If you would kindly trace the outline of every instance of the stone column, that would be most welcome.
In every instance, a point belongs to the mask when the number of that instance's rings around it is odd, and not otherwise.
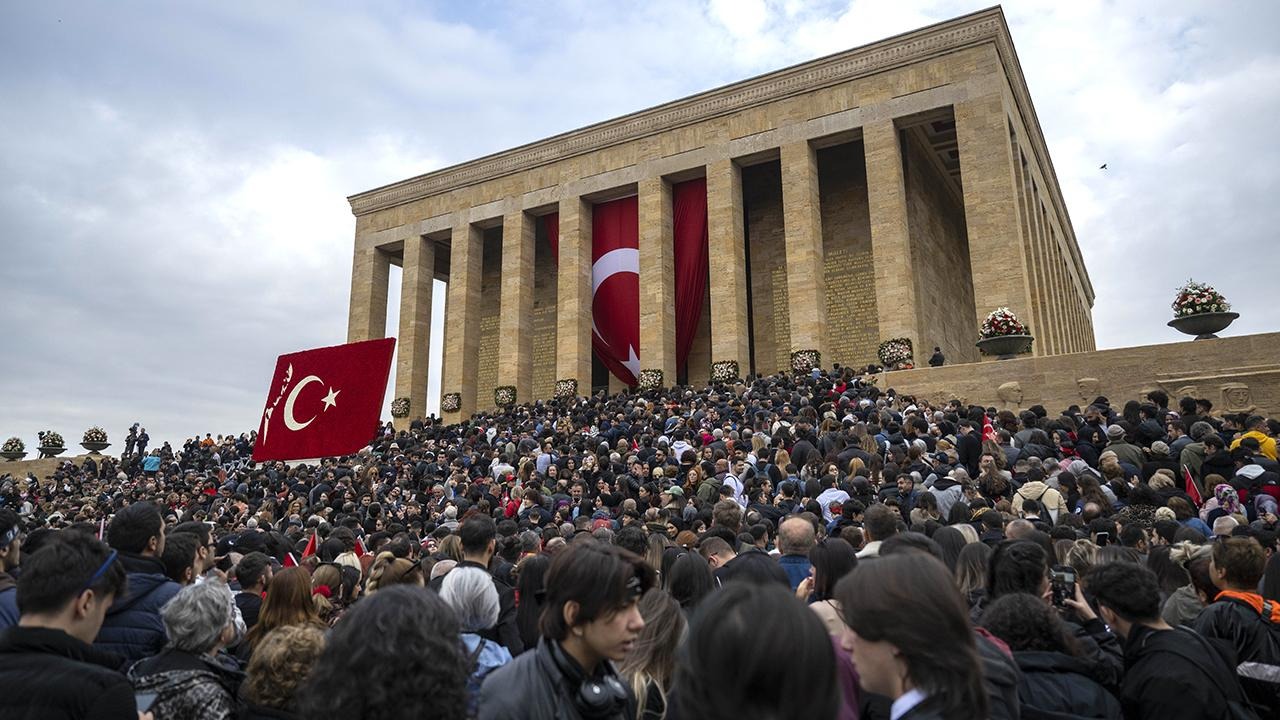
[[[661,385],[668,387],[675,384],[677,371],[676,359],[672,193],[670,184],[660,177],[641,179],[638,198],[639,244],[640,346],[641,374],[648,370],[659,371],[662,375]]]
[[[402,266],[402,282],[397,351],[396,398],[407,397],[410,403],[410,416],[394,419],[397,429],[406,429],[413,418],[424,417],[426,410],[432,307],[432,288],[435,264],[435,243],[416,235],[405,239]]]
[[[358,248],[354,252],[348,328],[348,342],[355,342],[385,337],[390,259],[386,253],[374,247]]]
[[[556,380],[576,380],[578,396],[590,395],[591,390],[592,358],[591,328],[592,324],[591,300],[592,248],[592,206],[576,196],[559,201],[559,237],[557,286]]]
[[[479,324],[483,243],[483,232],[470,223],[469,214],[463,211],[455,220],[452,232],[449,279],[446,309],[446,325],[442,414],[446,422],[468,419],[477,408],[477,366],[479,346]],[[450,394],[457,394],[459,410],[451,412],[445,410]]]
[[[1009,307],[1025,324],[1030,318],[1031,308],[1025,252],[1016,207],[1015,174],[1003,96],[995,93],[958,102],[954,108],[963,183],[963,194],[975,299],[975,334],[986,315],[999,306]]]
[[[830,364],[826,340],[826,317],[824,260],[816,154],[807,141],[798,141],[780,147],[787,272],[788,308],[792,352],[803,350],[816,350],[824,367]]]
[[[915,266],[910,238],[900,136],[894,121],[889,119],[864,125],[863,130],[876,301],[880,340],[898,337],[911,338],[917,366],[932,353],[920,333],[923,325],[921,321]]]
[[[503,219],[501,295],[500,303],[498,376],[500,385],[510,385],[516,387],[516,402],[532,401],[533,340],[532,329],[535,249],[535,220],[521,209],[517,199],[509,208]]]
[[[707,166],[708,239],[710,304],[707,311],[711,319],[711,373],[714,378],[718,363],[737,363],[739,377],[745,377],[751,372],[747,298],[748,293],[741,169],[730,159],[722,159]]]

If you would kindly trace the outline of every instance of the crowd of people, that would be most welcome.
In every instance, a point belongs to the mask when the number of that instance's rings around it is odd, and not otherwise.
[[[902,396],[847,368],[739,382],[521,404],[447,425],[432,417],[378,430],[359,454],[294,464],[251,462],[252,432],[150,448],[135,427],[125,455],[66,461],[47,478],[0,476],[0,718],[304,718],[867,718],[1280,718],[1280,574],[1276,419],[1214,414],[1210,401],[1152,394],[1118,405],[1101,396],[1085,407],[1008,411]]]

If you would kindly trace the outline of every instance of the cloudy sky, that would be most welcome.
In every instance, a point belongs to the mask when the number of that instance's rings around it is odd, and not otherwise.
[[[118,444],[131,422],[142,421],[156,441],[256,428],[277,354],[345,341],[353,221],[346,195],[980,9],[985,2],[668,0],[633,3],[596,0],[348,3],[344,2],[93,3],[45,1],[0,3],[0,437],[19,435],[32,447],[39,428],[57,428],[73,445],[85,427],[102,424]],[[1005,10],[1097,295],[1094,313],[1099,348],[1177,341],[1166,323],[1173,288],[1190,276],[1217,285],[1243,315],[1227,334],[1276,331],[1280,165],[1274,125],[1280,114],[1280,5],[1275,2],[1009,2]],[[399,274],[393,268],[390,326],[394,335]]]

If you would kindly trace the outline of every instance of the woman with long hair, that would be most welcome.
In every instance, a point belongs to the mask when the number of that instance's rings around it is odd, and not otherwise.
[[[247,661],[263,637],[269,632],[279,627],[302,625],[313,625],[321,628],[325,627],[318,614],[312,595],[312,582],[310,574],[302,567],[290,567],[282,570],[273,576],[260,611],[257,623],[249,630],[237,651],[237,656],[243,661]]]
[[[360,583],[359,571],[332,563],[320,563],[311,576],[312,588],[312,600],[321,621],[331,627],[335,625],[344,612],[359,597]]]
[[[325,633],[318,628],[309,626],[284,626],[267,633],[260,642],[246,668],[246,679],[242,686],[243,703],[239,720],[290,720],[300,717],[293,711],[297,703],[296,690],[307,678],[325,647]]]
[[[637,701],[636,719],[641,720],[663,720],[667,713],[667,704],[676,661],[676,652],[684,638],[687,624],[679,603],[668,593],[657,588],[651,588],[642,597],[638,606],[645,624],[632,650],[619,668],[620,674],[629,681]]]
[[[699,604],[715,587],[715,578],[707,561],[698,552],[685,552],[675,559],[665,577],[665,590],[669,592],[687,614],[691,614]]]
[[[803,600],[812,597],[813,602],[808,605],[820,618],[831,635],[838,636],[846,631],[839,602],[833,595],[837,583],[857,566],[857,556],[852,546],[841,538],[827,538],[817,543],[810,551],[808,556],[811,566],[811,575],[801,582],[796,592],[798,598]]]
[[[980,606],[985,596],[987,569],[992,551],[990,546],[981,542],[972,542],[965,545],[958,554],[954,574],[957,586],[971,609]]]
[[[676,662],[674,707],[679,718],[697,718],[701,720],[739,720],[743,718],[835,718],[841,700],[834,645],[822,624],[785,585],[770,582],[762,584],[733,580],[705,600],[690,624],[688,637]],[[769,631],[762,631],[761,619],[767,619]],[[924,625],[916,619],[908,624]]]
[[[981,665],[964,600],[946,566],[934,556],[917,553],[894,554],[858,566],[836,586],[836,596],[842,605],[844,618],[851,631],[846,634],[845,647],[851,653],[863,689],[889,697],[894,702],[893,716],[901,720],[964,720],[987,717],[988,697],[984,686]]]
[[[302,717],[377,718],[384,720],[416,720],[427,717],[445,720],[463,720],[467,710],[466,684],[468,675],[458,620],[453,610],[435,593],[420,587],[401,585],[390,587],[357,603],[331,633],[323,654],[297,695]]]
[[[545,555],[530,555],[520,562],[518,566],[516,593],[517,602],[516,623],[525,648],[530,649],[536,647],[540,638],[539,621],[543,605],[544,579],[551,560]]]

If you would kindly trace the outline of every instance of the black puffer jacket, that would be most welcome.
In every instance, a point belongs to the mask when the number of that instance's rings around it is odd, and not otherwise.
[[[1234,647],[1237,663],[1252,665],[1240,670],[1242,688],[1264,717],[1280,717],[1280,683],[1266,681],[1263,677],[1280,675],[1280,607],[1273,603],[1264,603],[1260,596],[1248,592],[1247,597],[1257,600],[1256,604],[1270,611],[1269,618],[1264,619],[1258,610],[1244,599],[1221,595],[1198,615],[1193,628],[1204,637],[1224,641]]]
[[[535,649],[524,653],[486,677],[480,692],[478,720],[583,720],[575,704],[581,681],[582,670],[559,647],[553,647],[554,641],[542,638]],[[627,710],[614,716],[619,719],[634,717],[635,703],[628,688]],[[618,676],[610,662],[605,661],[599,671]]]
[[[127,679],[113,668],[119,664],[120,658],[102,652],[60,630],[31,627],[12,627],[0,635],[0,716],[6,720],[58,720],[62,718],[94,720],[136,720],[137,716],[133,690]]]
[[[1090,667],[1080,659],[1062,653],[1052,652],[1024,651],[1014,653],[1014,658],[1022,674],[1018,690],[1024,720],[1040,718],[1103,718],[1119,720],[1123,715],[1119,701],[1103,687],[1089,677]]]
[[[161,651],[166,644],[166,632],[160,616],[161,607],[178,593],[181,587],[166,576],[163,563],[157,558],[120,553],[119,557],[127,573],[127,588],[125,594],[117,597],[108,611],[95,642],[97,648],[124,656],[126,663],[122,670],[132,663]]]

